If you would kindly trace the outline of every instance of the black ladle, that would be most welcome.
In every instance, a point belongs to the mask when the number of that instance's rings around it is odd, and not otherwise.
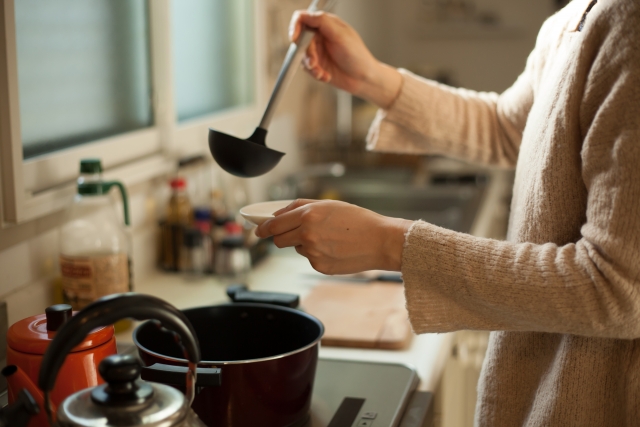
[[[215,130],[210,128],[208,137],[210,150],[215,160],[221,168],[233,175],[246,178],[259,176],[268,172],[278,164],[284,153],[268,148],[265,141],[269,125],[282,94],[293,78],[304,53],[310,44],[314,36],[314,32],[303,28],[297,43],[291,43],[264,114],[260,123],[251,136],[245,140]],[[320,0],[314,0],[308,9],[310,11],[317,11]],[[290,67],[293,63],[297,67]]]

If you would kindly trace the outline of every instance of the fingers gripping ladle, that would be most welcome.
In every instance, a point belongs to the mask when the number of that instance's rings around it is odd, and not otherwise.
[[[314,36],[314,32],[304,28],[303,29],[296,43],[291,43],[260,124],[249,138],[245,139],[238,138],[215,130],[210,128],[208,137],[210,150],[215,160],[222,169],[233,175],[246,178],[259,176],[268,172],[278,164],[284,153],[268,148],[265,141],[269,126],[276,107],[279,102],[284,91],[293,78],[304,53],[309,46]],[[320,0],[314,0],[307,11],[317,11]],[[331,5],[336,1],[330,0]]]

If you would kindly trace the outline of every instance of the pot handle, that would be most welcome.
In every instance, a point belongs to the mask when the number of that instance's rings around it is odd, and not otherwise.
[[[185,357],[190,363],[189,369],[193,372],[193,376],[187,375],[187,397],[191,403],[195,382],[195,366],[200,360],[200,350],[194,329],[184,314],[172,305],[156,297],[135,293],[126,293],[106,296],[90,304],[62,325],[44,354],[39,374],[38,385],[45,393],[45,409],[49,412],[48,398],[49,392],[53,389],[59,371],[68,353],[75,347],[80,344],[91,331],[99,327],[108,326],[124,318],[132,318],[138,320],[156,319],[166,328],[173,331],[176,341],[182,345],[185,351]]]
[[[233,302],[256,303],[276,305],[292,308],[297,308],[299,305],[299,296],[295,294],[276,292],[260,292],[248,290],[247,286],[242,284],[227,287],[226,293]]]
[[[173,385],[182,385],[184,382],[184,378],[188,371],[187,367],[156,363],[142,368],[141,378],[146,381],[156,382]],[[197,376],[196,387],[216,387],[221,385],[221,368],[204,368],[198,367],[196,370]]]

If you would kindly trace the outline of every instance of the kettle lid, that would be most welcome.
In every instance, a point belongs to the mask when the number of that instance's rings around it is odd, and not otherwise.
[[[61,425],[67,427],[128,427],[139,426],[152,427],[184,425],[191,411],[184,395],[175,388],[162,384],[146,382],[139,379],[141,368],[139,360],[131,355],[110,355],[99,364],[99,371],[106,384],[78,392],[68,397],[58,408],[58,420]]]
[[[50,343],[53,339],[58,328],[73,315],[71,306],[66,304],[58,304],[49,307],[45,310],[45,314],[41,314],[23,319],[11,325],[7,333],[7,345],[14,350],[25,353],[43,355]],[[86,350],[103,344],[109,341],[114,335],[114,330],[113,326],[97,328],[88,335],[82,342],[72,350],[74,352]]]

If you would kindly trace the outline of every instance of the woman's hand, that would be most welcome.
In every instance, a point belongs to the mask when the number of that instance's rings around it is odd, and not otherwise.
[[[274,236],[274,242],[278,248],[295,247],[298,253],[308,258],[314,269],[325,274],[346,274],[375,269],[393,271],[400,271],[404,239],[412,221],[386,217],[345,202],[333,201],[297,200],[285,208],[275,213],[275,217],[260,225],[256,231],[257,236],[263,238]]]
[[[376,60],[366,46],[361,38],[355,30],[335,15],[323,12],[296,11],[292,18],[290,28],[290,37],[292,41],[297,41],[303,25],[316,32],[312,42],[307,50],[304,65],[308,72],[315,78],[325,82],[329,82],[336,87],[368,100],[382,108],[389,108],[397,96],[402,85],[402,77],[396,69]]]

